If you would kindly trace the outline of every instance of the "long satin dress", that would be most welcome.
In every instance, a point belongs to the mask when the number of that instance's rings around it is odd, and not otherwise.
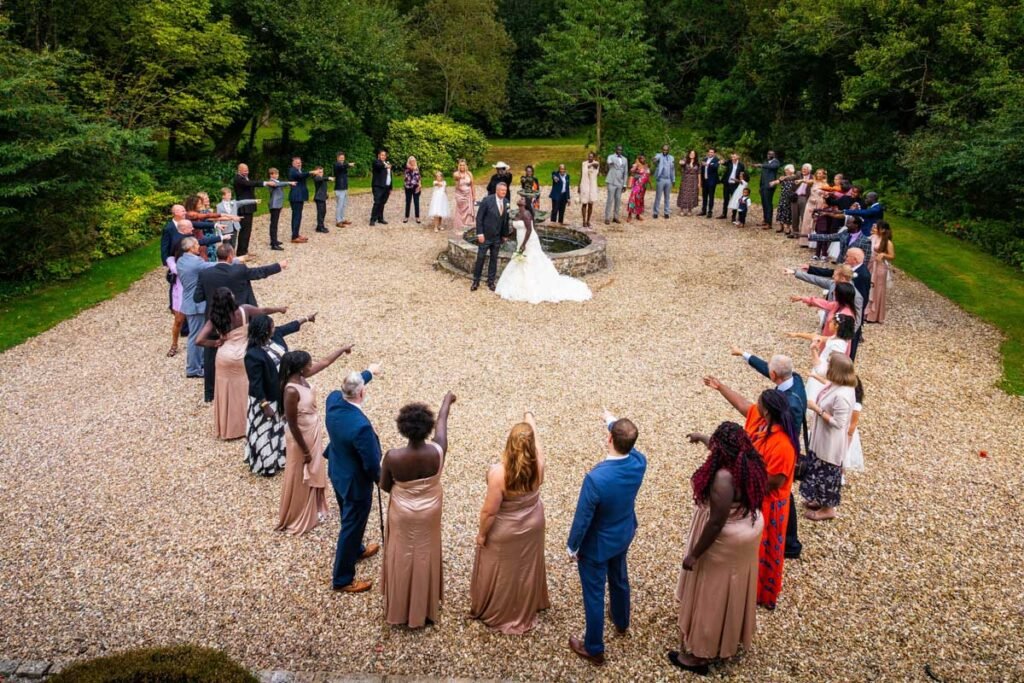
[[[440,446],[431,441],[431,445],[437,450],[440,463],[437,473],[430,477],[404,482],[395,481],[390,493],[387,518],[381,580],[386,623],[393,625],[406,625],[410,628],[424,627],[427,621],[437,624],[442,596],[443,573],[441,537],[441,522],[443,495],[441,481],[444,459]]]
[[[311,454],[310,464],[304,464],[304,455],[293,435],[290,426],[286,426],[286,448],[285,473],[280,502],[278,522],[274,530],[296,535],[306,533],[319,525],[321,517],[326,515],[328,511],[325,492],[327,482],[326,461],[323,455],[323,432],[317,405],[317,395],[315,387],[289,383],[299,393],[297,425]]]
[[[477,548],[471,580],[471,616],[480,620],[489,627],[506,634],[524,634],[535,626],[538,611],[548,609],[550,605],[547,586],[544,550],[546,524],[543,504],[538,490],[521,496],[504,497],[483,548]]]
[[[801,246],[808,246],[810,243],[808,237],[814,229],[813,211],[819,209],[825,208],[826,204],[825,200],[826,196],[825,188],[828,186],[816,181],[810,188],[806,204],[801,221],[798,244]]]
[[[218,438],[226,440],[236,439],[245,436],[247,425],[248,391],[248,379],[244,364],[244,359],[247,348],[248,323],[244,309],[241,309],[242,324],[225,335],[223,344],[217,349],[215,365],[216,369],[214,391],[214,414],[215,426]]]
[[[700,658],[727,658],[735,655],[741,645],[746,649],[750,647],[756,628],[756,607],[759,551],[763,532],[763,516],[758,513],[756,521],[752,521],[750,513],[743,515],[735,504],[725,525],[713,543],[697,561],[692,571],[681,569],[676,597],[679,602],[678,621],[683,649]],[[710,518],[710,507],[704,504],[695,507],[687,548],[693,548]]]
[[[452,215],[453,225],[455,229],[464,229],[475,225],[475,214],[472,195],[472,179],[468,174],[457,179],[454,191],[454,197],[455,209]]]
[[[890,270],[890,262],[878,256],[878,248],[881,242],[880,238],[872,235],[871,242],[873,254],[869,268],[871,276],[870,300],[866,308],[864,318],[867,322],[876,323],[884,323],[886,314],[886,303],[888,279]]]

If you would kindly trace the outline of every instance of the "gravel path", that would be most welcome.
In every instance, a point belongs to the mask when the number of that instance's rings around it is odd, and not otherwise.
[[[92,656],[127,647],[185,641],[222,648],[249,667],[538,680],[649,680],[677,678],[663,652],[677,644],[674,596],[691,509],[687,479],[705,455],[683,435],[738,416],[699,380],[708,371],[752,397],[767,383],[727,351],[733,341],[764,355],[786,349],[806,372],[808,352],[781,332],[813,328],[814,314],[786,297],[813,290],[780,273],[806,253],[774,235],[701,219],[656,220],[607,230],[613,270],[588,278],[596,298],[582,305],[512,305],[432,268],[445,238],[396,220],[386,227],[366,227],[369,196],[350,199],[357,227],[317,236],[306,221],[310,244],[287,248],[290,269],[255,286],[262,304],[292,306],[288,319],[319,310],[319,321],[288,340],[318,355],[341,343],[356,343],[356,353],[314,379],[324,397],[348,370],[383,360],[386,373],[371,386],[368,409],[386,447],[400,443],[392,417],[410,399],[437,403],[449,387],[459,395],[450,420],[451,451],[445,477],[445,603],[441,624],[417,633],[383,627],[379,592],[350,597],[331,593],[329,579],[338,524],[335,517],[303,539],[273,533],[281,479],[256,480],[242,464],[242,443],[218,443],[197,381],[184,379],[184,357],[164,358],[170,320],[162,271],[149,274],[129,291],[1,355],[0,506],[0,657],[51,659]],[[866,386],[863,434],[867,472],[851,475],[837,521],[800,526],[805,559],[787,564],[785,588],[776,613],[761,612],[753,650],[716,671],[727,680],[926,680],[925,667],[941,680],[1024,680],[1024,534],[1020,531],[1024,402],[994,389],[999,376],[998,333],[916,282],[898,276],[886,326],[868,326],[858,366]],[[464,617],[485,468],[500,455],[508,429],[524,408],[534,408],[550,461],[543,494],[550,527],[547,548],[552,607],[529,637],[501,637]],[[637,421],[650,466],[639,500],[640,529],[630,555],[634,619],[629,637],[608,637],[608,665],[598,671],[568,652],[566,638],[583,630],[576,568],[565,561],[564,546],[582,474],[602,456],[602,405]],[[268,263],[263,217],[254,242]],[[374,558],[361,572],[376,580],[381,560]],[[373,510],[367,540],[379,536]]]

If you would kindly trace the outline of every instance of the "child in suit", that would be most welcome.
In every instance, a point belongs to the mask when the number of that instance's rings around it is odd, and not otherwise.
[[[233,200],[233,192],[231,188],[227,187],[222,187],[220,191],[221,196],[221,200],[217,206],[217,213],[221,214],[238,215],[238,208],[242,206],[254,206],[259,203],[260,199],[242,200]],[[229,229],[225,232],[230,232],[233,236],[237,234],[240,229],[240,222],[236,220],[229,222]]]
[[[734,221],[734,225],[739,226],[744,226],[745,224],[747,214],[750,204],[750,191],[749,187],[743,187],[742,193],[737,202],[737,207],[734,213],[736,217]]]
[[[316,208],[316,217],[317,219],[316,232],[325,233],[330,232],[325,226],[326,208],[328,185],[328,181],[334,181],[333,177],[324,176],[323,166],[318,166],[313,170],[314,190],[314,201]]]
[[[280,216],[284,202],[284,187],[296,184],[279,180],[279,170],[276,168],[270,168],[268,174],[270,179],[267,183],[267,187],[270,188],[269,208],[270,218],[270,228],[269,228],[271,247],[272,250],[283,250],[282,244],[278,239],[278,228]]]

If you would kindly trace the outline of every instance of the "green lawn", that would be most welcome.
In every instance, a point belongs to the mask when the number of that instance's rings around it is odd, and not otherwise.
[[[922,282],[930,288],[955,302],[968,312],[990,323],[1002,331],[1007,337],[1001,346],[1003,358],[1003,373],[1002,388],[1009,393],[1024,395],[1024,274],[971,245],[915,221],[896,217],[891,219],[897,252],[894,265]]]
[[[155,239],[139,249],[120,256],[96,262],[88,272],[74,279],[46,284],[25,295],[13,298],[0,305],[0,351],[10,348],[49,329],[60,322],[76,315],[83,310],[106,300],[129,288],[134,282],[156,267],[160,257],[159,239]]]

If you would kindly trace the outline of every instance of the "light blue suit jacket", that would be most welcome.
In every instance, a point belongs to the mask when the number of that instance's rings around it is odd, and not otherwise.
[[[200,272],[217,264],[190,253],[185,253],[176,263],[178,275],[183,288],[182,301],[182,313],[186,315],[198,315],[205,314],[206,308],[206,301],[194,302],[194,296],[198,282]]]

